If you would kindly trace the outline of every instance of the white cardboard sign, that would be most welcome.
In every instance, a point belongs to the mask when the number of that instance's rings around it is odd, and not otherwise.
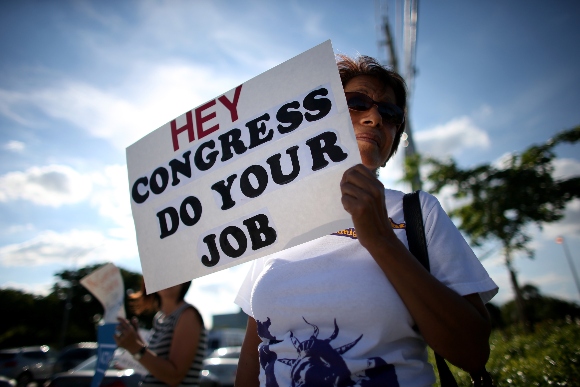
[[[108,263],[81,279],[80,283],[88,290],[100,301],[104,308],[104,314],[103,319],[105,323],[117,323],[117,316],[124,318],[126,317],[124,305],[124,286],[121,274],[119,268],[112,263]]]
[[[269,70],[222,95],[187,112],[154,131],[127,148],[127,161],[132,208],[142,268],[148,292],[153,292],[288,248],[351,226],[351,216],[342,208],[339,182],[345,170],[361,161],[331,44],[327,41]]]

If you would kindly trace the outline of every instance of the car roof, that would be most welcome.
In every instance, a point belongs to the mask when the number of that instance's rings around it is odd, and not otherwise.
[[[16,353],[34,351],[39,351],[48,352],[50,349],[50,347],[46,345],[41,345],[39,346],[31,346],[14,348],[8,349],[0,350],[0,353]]]
[[[98,348],[98,343],[96,342],[79,342],[81,343],[77,343],[69,345],[62,349],[64,350],[62,351],[66,350],[80,348],[87,348],[94,349]]]
[[[202,361],[205,366],[206,364],[209,365],[230,364],[238,364],[239,360],[238,358],[228,358],[217,357],[213,358],[208,358]]]

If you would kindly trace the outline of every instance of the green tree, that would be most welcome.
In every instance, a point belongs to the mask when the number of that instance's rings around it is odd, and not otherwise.
[[[533,257],[533,252],[529,245],[531,238],[529,225],[535,224],[541,228],[543,224],[560,220],[563,216],[566,204],[571,200],[580,196],[580,176],[564,179],[554,179],[554,146],[565,143],[576,143],[580,138],[580,126],[561,132],[544,144],[531,146],[521,153],[513,153],[500,166],[485,164],[470,168],[460,168],[453,159],[443,161],[431,158],[423,162],[430,167],[426,180],[431,183],[435,194],[445,187],[452,187],[460,205],[449,212],[450,216],[460,221],[459,228],[468,235],[473,246],[480,246],[484,243],[491,240],[499,241],[503,248],[504,257],[515,296],[516,307],[520,321],[529,331],[533,328],[525,310],[525,303],[513,264],[514,255],[518,252],[525,252],[529,257]],[[416,163],[418,159],[411,159],[407,163]]]
[[[56,274],[56,281],[50,294],[46,296],[32,295],[16,289],[0,289],[0,311],[6,316],[11,316],[0,320],[0,349],[22,346],[44,344],[57,347],[83,341],[96,341],[96,324],[103,313],[103,306],[80,284],[79,280],[98,268],[102,265],[94,265],[75,270],[65,270]],[[125,290],[139,290],[141,283],[141,274],[128,271],[121,268],[121,275],[123,279]],[[153,315],[141,316],[145,327],[150,328]],[[128,315],[133,316],[126,300],[125,304]]]
[[[96,332],[95,325],[102,316],[104,311],[102,306],[98,300],[92,296],[90,292],[80,284],[80,280],[87,275],[100,268],[102,264],[84,267],[76,270],[64,270],[55,274],[57,280],[53,286],[52,295],[61,299],[61,308],[62,314],[59,345],[64,345],[84,341],[96,341]],[[140,289],[142,275],[119,268],[126,292],[130,289],[135,291]],[[131,310],[125,297],[125,307],[129,316],[131,316]]]
[[[576,319],[580,317],[580,306],[574,303],[552,297],[542,295],[537,287],[531,284],[527,284],[521,287],[522,296],[525,301],[525,306],[526,314],[533,324],[548,320],[564,320],[568,318]],[[501,307],[501,318],[508,325],[518,322],[517,313],[514,300],[508,302]]]

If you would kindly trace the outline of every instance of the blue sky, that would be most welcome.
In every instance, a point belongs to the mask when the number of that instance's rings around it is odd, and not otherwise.
[[[384,49],[379,49],[374,1],[215,1],[92,1],[0,1],[0,235],[0,285],[45,294],[53,283],[55,271],[108,261],[130,270],[141,272],[129,202],[124,148],[173,118],[329,38],[336,52],[351,55],[361,53],[386,59]],[[498,1],[479,2],[420,2],[416,61],[417,73],[410,114],[419,151],[440,157],[454,157],[462,167],[498,161],[507,154],[544,141],[557,132],[580,124],[579,24],[580,2]],[[536,258],[517,257],[515,265],[522,283],[535,283],[543,293],[575,301],[580,301],[561,246],[554,244],[554,237],[564,234],[578,270],[580,265],[580,200],[571,203],[562,222],[533,231]],[[237,311],[232,301],[248,266],[243,265],[195,280],[188,297],[206,315]],[[499,303],[509,300],[512,294],[499,249],[482,262],[500,286]],[[557,147],[556,171],[559,177],[580,174],[578,145]],[[380,175],[387,188],[410,189],[400,184],[400,158],[396,158]],[[396,12],[395,1],[386,1],[391,16]],[[449,197],[441,195],[444,208],[454,205]]]

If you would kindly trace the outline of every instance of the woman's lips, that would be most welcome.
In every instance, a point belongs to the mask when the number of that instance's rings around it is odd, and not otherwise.
[[[356,139],[359,140],[371,143],[377,146],[378,147],[380,147],[380,141],[379,137],[371,134],[366,133],[356,134]]]

